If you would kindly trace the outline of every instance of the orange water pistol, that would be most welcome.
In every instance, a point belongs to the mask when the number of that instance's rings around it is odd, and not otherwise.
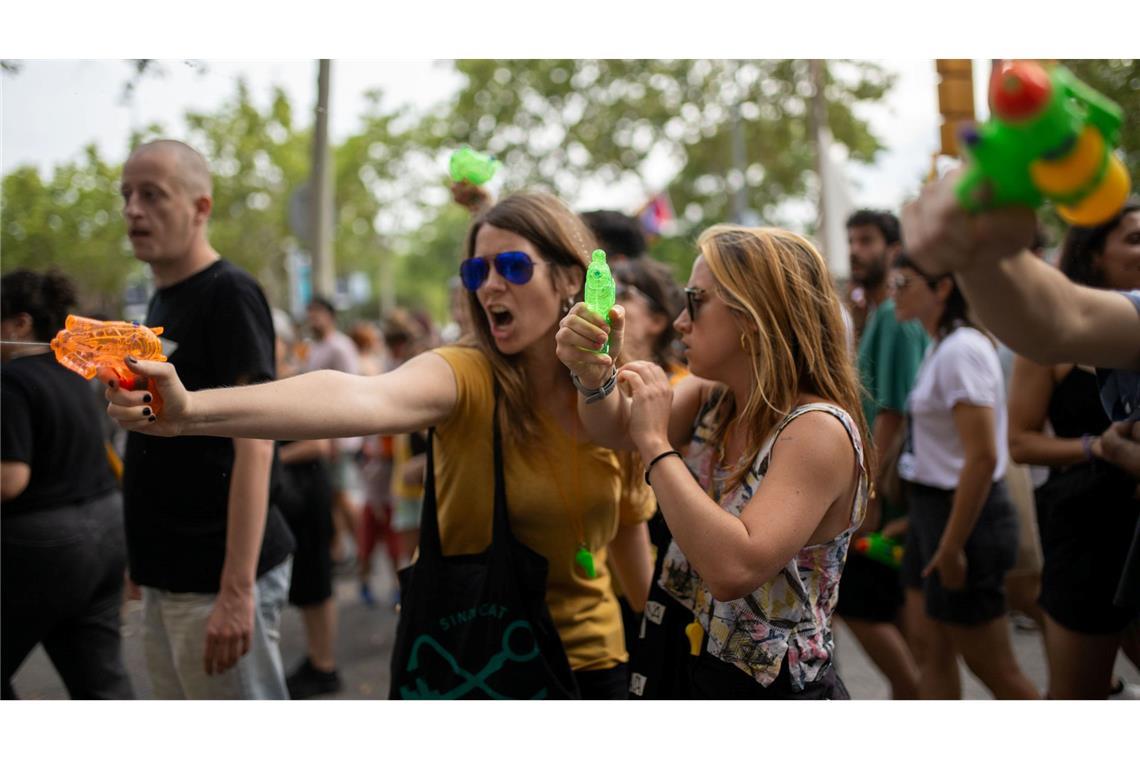
[[[98,376],[102,379],[110,372],[119,386],[127,390],[140,390],[145,387],[152,395],[151,410],[156,417],[160,414],[163,403],[153,379],[146,379],[131,372],[126,362],[127,356],[150,361],[167,361],[159,336],[163,331],[162,327],[150,328],[136,322],[114,321],[102,321],[69,314],[64,327],[49,344],[58,362],[65,367],[88,379]]]

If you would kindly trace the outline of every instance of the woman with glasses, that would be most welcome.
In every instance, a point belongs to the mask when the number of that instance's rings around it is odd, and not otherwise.
[[[158,435],[207,435],[293,439],[403,433],[434,428],[435,477],[440,532],[445,556],[483,552],[491,541],[493,482],[492,433],[496,385],[511,529],[519,540],[549,560],[546,600],[583,698],[624,698],[627,692],[626,659],[619,610],[605,565],[609,554],[636,611],[643,606],[651,568],[645,522],[654,507],[648,491],[625,493],[618,458],[582,429],[575,410],[576,389],[554,353],[554,336],[560,320],[581,293],[593,238],[580,220],[560,200],[542,194],[518,194],[504,199],[475,218],[467,236],[460,273],[473,330],[464,343],[421,354],[389,373],[368,377],[320,371],[264,385],[186,393],[170,364],[139,362],[140,371],[156,378],[166,409],[158,419],[144,417],[140,394],[111,389],[111,413],[126,429]]]
[[[700,698],[844,698],[848,695],[835,670],[830,621],[851,535],[865,516],[869,470],[856,370],[847,349],[840,302],[822,257],[803,237],[782,230],[716,226],[702,234],[686,294],[687,306],[676,321],[692,374],[674,387],[659,365],[637,361],[616,369],[610,357],[593,352],[606,336],[606,324],[581,306],[574,306],[558,333],[558,355],[579,384],[595,391],[577,405],[584,425],[593,437],[611,447],[638,451],[647,468],[644,474],[674,535],[655,583],[690,611],[686,693],[672,695]],[[623,342],[623,321],[613,319],[611,345]],[[651,673],[644,683],[631,685],[653,690]],[[623,392],[610,392],[616,377]]]
[[[969,668],[997,698],[1035,699],[1038,692],[1018,667],[1011,644],[1004,587],[1005,575],[1015,564],[1018,547],[1018,521],[1003,480],[1008,459],[1003,378],[994,342],[970,321],[966,300],[951,275],[926,278],[905,253],[896,258],[891,282],[899,320],[918,319],[932,339],[907,402],[909,433],[898,464],[909,512],[909,528],[901,572],[906,591],[905,614],[919,668],[919,697],[954,700],[961,697],[957,654],[961,654]]]

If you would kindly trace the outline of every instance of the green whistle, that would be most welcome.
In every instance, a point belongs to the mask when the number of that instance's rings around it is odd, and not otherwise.
[[[451,154],[449,165],[450,175],[455,182],[461,182],[465,181],[475,185],[482,185],[491,179],[502,164],[492,156],[480,153],[465,145]]]
[[[610,324],[610,312],[616,302],[616,289],[615,282],[607,263],[605,251],[598,249],[593,251],[591,262],[586,273],[586,280],[584,292],[584,300],[590,310],[602,317]],[[610,343],[608,339],[598,353],[609,353]]]
[[[582,568],[584,573],[588,578],[592,579],[597,577],[593,555],[583,544],[577,551],[575,557],[576,563]]]

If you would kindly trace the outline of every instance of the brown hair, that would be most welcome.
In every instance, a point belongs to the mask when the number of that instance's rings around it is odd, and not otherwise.
[[[551,284],[556,286],[574,270],[579,270],[582,283],[594,244],[593,236],[579,218],[561,201],[551,195],[540,193],[519,193],[505,198],[475,219],[468,232],[465,243],[465,258],[474,257],[477,234],[485,224],[514,233],[528,240],[550,266]],[[501,428],[521,443],[539,436],[540,428],[535,402],[528,387],[525,370],[518,356],[508,356],[501,353],[494,342],[488,322],[475,292],[468,291],[466,301],[472,327],[471,335],[465,337],[464,343],[479,348],[489,360],[501,393],[501,402],[499,410]],[[559,319],[559,315],[552,315],[552,324]]]
[[[745,464],[729,478],[731,489],[740,484],[767,437],[793,409],[798,395],[805,391],[837,403],[854,418],[864,444],[864,466],[868,474],[874,473],[868,431],[861,404],[861,384],[848,348],[840,301],[822,256],[808,240],[794,233],[774,228],[748,228],[721,224],[704,231],[697,244],[716,282],[719,294],[740,317],[742,325],[756,328],[743,334],[742,343],[750,346],[754,387],[748,399],[736,400],[727,391],[718,402],[716,439],[722,441],[730,421],[739,416],[748,432]]]

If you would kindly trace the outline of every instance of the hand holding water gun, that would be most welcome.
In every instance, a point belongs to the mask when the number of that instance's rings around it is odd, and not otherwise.
[[[1061,217],[1071,225],[1094,226],[1110,219],[1124,204],[1131,189],[1128,174],[1113,150],[1118,144],[1123,116],[1120,107],[1076,78],[1062,65],[1047,67],[1033,61],[1006,61],[993,73],[989,96],[992,118],[980,127],[968,126],[960,136],[970,164],[956,188],[959,203],[970,212],[1010,206],[1039,207],[1046,199],[1054,202]]]
[[[593,252],[591,263],[587,270],[583,301],[574,305],[562,320],[556,336],[556,354],[585,387],[599,388],[611,375],[615,369],[614,360],[621,354],[624,332],[624,308],[616,304],[616,285],[606,262],[605,252],[599,249]]]
[[[163,331],[162,327],[150,328],[135,322],[97,320],[69,314],[64,327],[49,344],[60,364],[89,380],[97,376],[102,380],[115,383],[124,390],[147,390],[151,397],[149,407],[153,416],[159,415],[163,408],[163,400],[153,379],[137,375],[128,364],[128,357],[152,361],[166,362],[159,336]]]

